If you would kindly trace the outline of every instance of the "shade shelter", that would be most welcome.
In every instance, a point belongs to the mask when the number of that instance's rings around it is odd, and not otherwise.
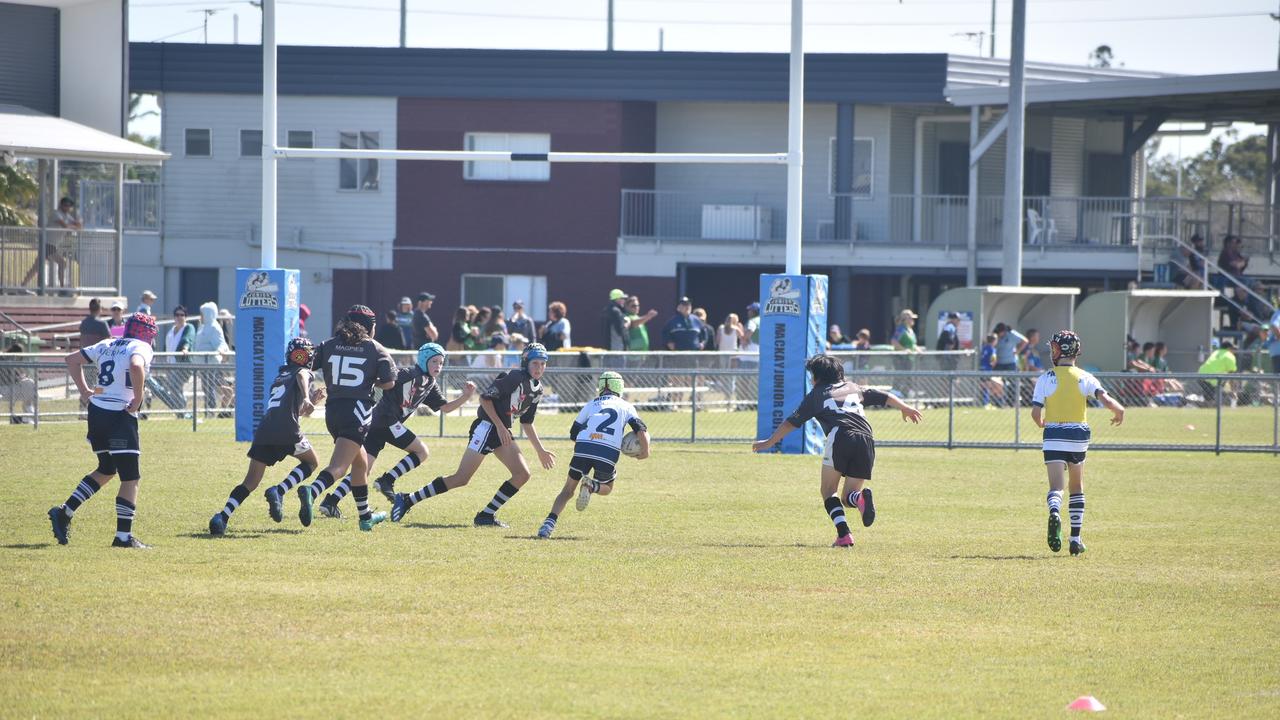
[[[1126,362],[1126,341],[1130,336],[1141,342],[1165,342],[1169,349],[1168,358],[1170,370],[1176,372],[1194,372],[1198,368],[1200,352],[1209,346],[1212,330],[1214,292],[1198,290],[1133,289],[1095,293],[1082,301],[1076,311],[1076,330],[1081,336],[1084,348],[1082,362],[1103,371],[1124,371]]]

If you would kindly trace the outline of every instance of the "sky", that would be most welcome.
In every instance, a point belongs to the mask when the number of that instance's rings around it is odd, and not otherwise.
[[[1028,0],[1026,53],[1029,60],[1085,65],[1093,48],[1106,43],[1112,48],[1117,66],[1190,75],[1275,70],[1280,49],[1280,24],[1268,15],[1280,12],[1280,0]],[[804,45],[807,52],[940,52],[988,55],[992,0],[806,0]],[[608,0],[468,0],[467,4],[437,0],[408,0],[407,42],[408,46],[531,49],[605,49]],[[614,49],[623,50],[664,50],[787,52],[790,0],[614,0]],[[395,0],[277,0],[277,40],[282,45],[393,46],[399,44],[399,2]],[[130,40],[137,42],[205,42],[218,43],[235,41],[247,44],[260,44],[260,11],[247,0],[130,0]],[[1009,57],[1011,1],[996,0],[996,55]],[[1184,138],[1181,143],[1184,154],[1199,152],[1208,144],[1206,138]],[[1263,131],[1258,126],[1239,126],[1242,135]],[[152,135],[154,122],[137,129]],[[1176,150],[1177,143],[1169,139],[1164,145]]]

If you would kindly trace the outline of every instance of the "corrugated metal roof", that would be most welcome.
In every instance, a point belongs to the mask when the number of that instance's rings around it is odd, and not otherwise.
[[[1025,67],[1025,78],[1028,85],[1047,83],[1075,83],[1147,78],[1170,77],[1169,74],[1120,68],[1100,68],[1028,61]],[[949,55],[948,60],[947,94],[954,90],[987,87],[1007,87],[1009,72],[1007,59],[998,59],[956,55]]]
[[[288,46],[278,49],[280,94],[505,99],[577,99],[646,101],[699,100],[786,102],[788,91],[788,56],[780,53],[715,53],[494,50]],[[806,100],[819,102],[944,103],[948,61],[945,54],[810,54],[806,56]],[[261,47],[253,45],[131,43],[129,85],[133,92],[261,93]]]

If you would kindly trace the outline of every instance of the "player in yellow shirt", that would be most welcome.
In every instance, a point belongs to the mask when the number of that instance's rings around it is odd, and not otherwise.
[[[1050,341],[1053,367],[1038,378],[1033,394],[1032,419],[1044,430],[1042,449],[1049,480],[1048,505],[1048,546],[1054,552],[1061,550],[1061,527],[1060,510],[1064,486],[1069,476],[1070,554],[1081,555],[1086,549],[1080,538],[1085,506],[1083,482],[1083,466],[1091,435],[1086,416],[1089,398],[1095,398],[1113,413],[1111,425],[1121,425],[1125,409],[1102,388],[1098,380],[1091,374],[1074,366],[1082,345],[1075,332],[1064,330],[1055,334]]]

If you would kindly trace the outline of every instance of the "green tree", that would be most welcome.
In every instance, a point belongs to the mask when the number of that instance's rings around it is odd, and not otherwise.
[[[20,165],[0,161],[0,226],[26,226],[35,224],[35,216],[31,209],[35,204],[38,194],[38,186],[34,178]]]
[[[1228,200],[1261,203],[1265,195],[1266,165],[1266,139],[1264,135],[1253,135],[1240,139],[1236,130],[1232,129],[1212,139],[1209,147],[1203,153],[1184,159],[1181,164],[1183,196],[1205,200]],[[1177,177],[1179,166],[1178,160],[1169,154],[1159,155],[1157,143],[1147,154],[1147,195],[1151,197],[1171,197],[1177,195]]]

